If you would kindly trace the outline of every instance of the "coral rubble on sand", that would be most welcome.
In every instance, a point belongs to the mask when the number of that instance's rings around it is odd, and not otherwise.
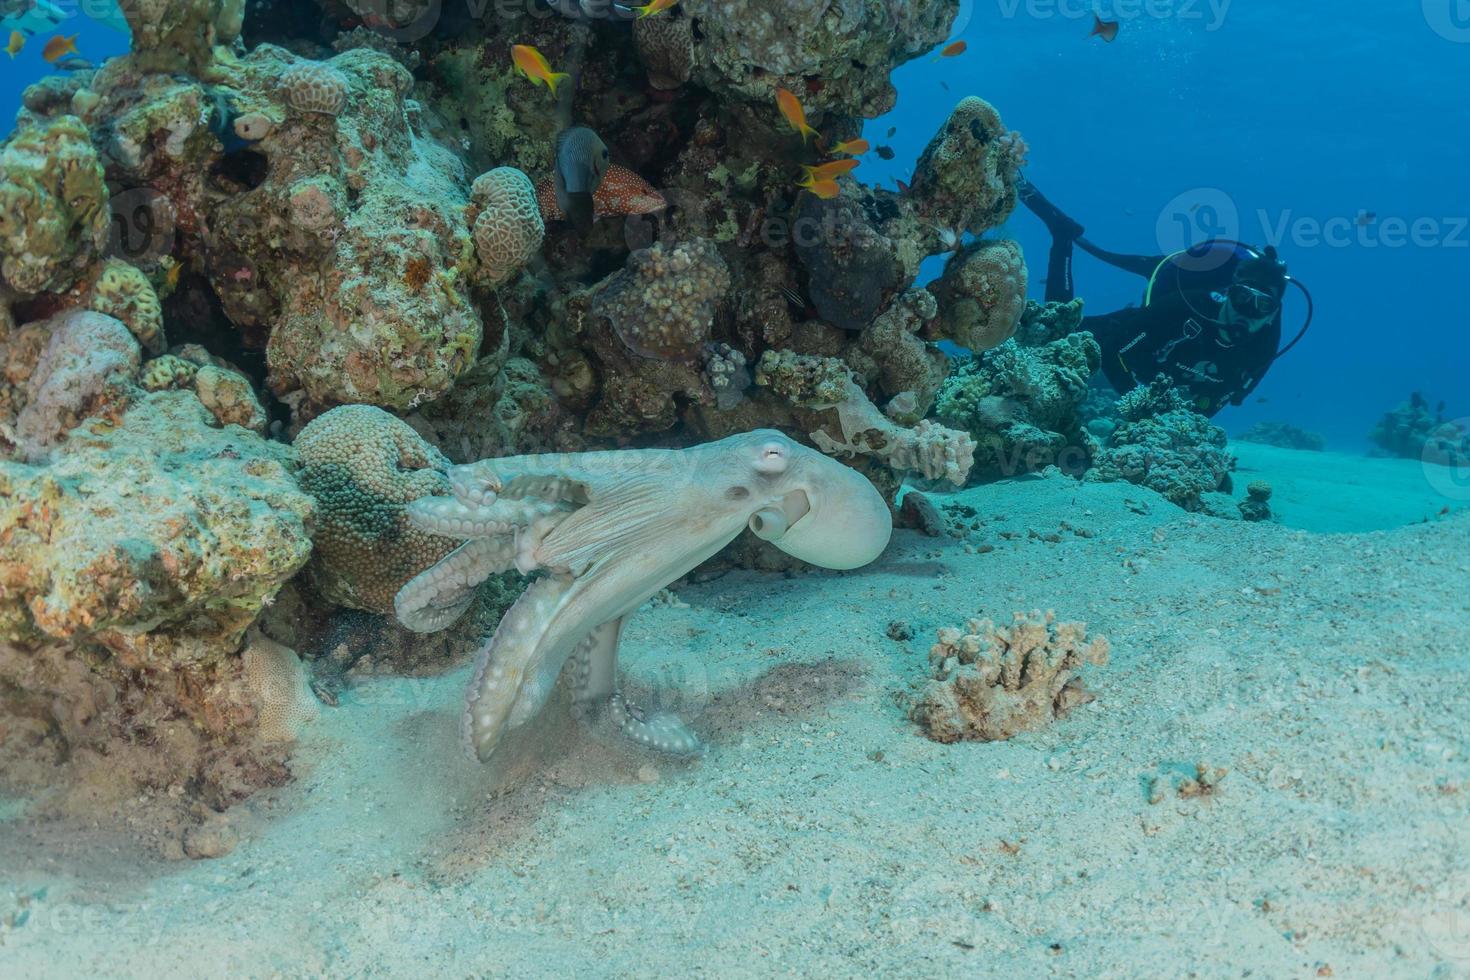
[[[1087,637],[1084,623],[1057,623],[1052,613],[1028,615],[1017,614],[1011,626],[997,627],[989,619],[968,620],[964,628],[942,628],[928,655],[932,676],[920,693],[911,713],[929,738],[941,742],[1006,740],[1021,732],[1042,728],[1095,697],[1083,687],[1080,672],[1085,665],[1106,665],[1110,647],[1105,637]]]

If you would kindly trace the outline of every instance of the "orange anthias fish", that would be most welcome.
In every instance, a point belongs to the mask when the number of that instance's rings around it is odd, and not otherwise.
[[[1094,25],[1088,37],[1100,36],[1104,42],[1113,42],[1117,36],[1120,24],[1116,21],[1103,21],[1098,15],[1094,13]]]
[[[513,45],[511,51],[514,65],[529,81],[546,85],[554,96],[557,92],[557,84],[571,76],[566,73],[554,72],[544,56],[532,45]]]
[[[819,135],[807,122],[804,110],[800,101],[791,91],[779,87],[776,94],[777,98],[777,104],[781,114],[791,128],[801,134],[805,143],[808,138]]]
[[[611,163],[593,195],[594,218],[617,217],[652,213],[667,208],[667,201],[656,189],[630,168]],[[536,182],[537,199],[544,220],[564,220],[565,216],[556,202],[554,177],[549,175]]]
[[[24,48],[26,40],[24,35],[17,31],[12,31],[9,37],[8,44],[5,49],[10,58],[14,59],[17,54]]]
[[[840,189],[835,179],[827,179],[813,182],[806,186],[807,190],[817,197],[825,200],[834,198],[839,195]]]
[[[805,176],[799,185],[805,187],[818,182],[834,179],[839,176],[849,174],[860,165],[860,161],[852,158],[832,161],[815,166],[802,165]]]
[[[644,6],[630,8],[637,11],[639,19],[646,17],[655,15],[671,8],[679,2],[679,0],[654,0]]]
[[[49,63],[54,63],[66,55],[79,53],[76,47],[75,42],[77,35],[68,36],[56,35],[48,41],[42,51],[43,58]]]
[[[943,47],[939,52],[938,57],[955,57],[964,53],[967,49],[967,42],[960,40],[956,40]]]
[[[847,154],[855,156],[867,153],[870,149],[870,144],[866,139],[859,138],[851,140],[840,141],[832,147],[833,152]]]

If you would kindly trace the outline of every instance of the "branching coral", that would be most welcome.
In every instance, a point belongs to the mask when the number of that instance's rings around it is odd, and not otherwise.
[[[1072,334],[1041,347],[1025,348],[1012,341],[964,361],[943,386],[936,405],[936,416],[942,423],[967,431],[976,443],[977,476],[984,478],[1013,476],[1056,465],[1074,473],[1084,468],[1096,450],[1095,441],[1085,432],[1083,408],[1089,393],[1088,379],[1100,365],[1100,348],[1089,333]]]
[[[1162,377],[1149,385],[1140,386],[1119,399],[1118,408],[1124,420],[1116,427],[1086,477],[1091,480],[1108,481],[1122,480],[1151,488],[1180,507],[1194,512],[1206,509],[1204,495],[1230,490],[1230,473],[1236,462],[1226,449],[1227,439],[1224,431],[1194,411],[1187,398]]]
[[[1028,617],[1017,613],[1011,626],[998,628],[988,619],[970,619],[963,628],[942,628],[928,656],[932,672],[911,713],[930,739],[946,743],[962,740],[1002,741],[1025,731],[1042,728],[1095,697],[1082,686],[1081,669],[1087,665],[1106,665],[1111,650],[1106,637],[1088,637],[1083,623],[1057,623],[1053,614],[1034,612]]]

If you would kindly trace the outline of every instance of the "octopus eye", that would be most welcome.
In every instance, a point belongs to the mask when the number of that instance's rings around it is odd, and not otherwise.
[[[724,495],[726,499],[733,500],[741,500],[750,496],[750,490],[742,486],[732,486],[726,490]]]

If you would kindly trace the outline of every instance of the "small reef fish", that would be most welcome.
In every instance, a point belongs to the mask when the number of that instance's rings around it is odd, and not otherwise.
[[[54,67],[60,70],[70,72],[91,70],[96,67],[94,63],[87,59],[78,55],[68,55],[55,62]]]
[[[655,15],[671,8],[677,4],[680,0],[651,0],[653,1],[643,6],[631,8],[637,11],[639,19]]]
[[[597,133],[584,125],[563,130],[557,137],[554,158],[554,183],[557,205],[570,222],[583,234],[591,229],[595,214],[594,195],[601,184],[611,162],[608,149]]]
[[[1120,24],[1116,21],[1103,21],[1100,16],[1094,13],[1094,25],[1088,37],[1096,36],[1101,37],[1104,42],[1111,43],[1118,35]]]
[[[835,179],[819,180],[804,184],[806,190],[822,200],[831,199],[838,196],[840,189]]]
[[[878,156],[885,161],[894,159],[896,155],[892,147],[885,145],[880,145],[874,149]]]
[[[26,41],[25,36],[18,31],[12,31],[9,36],[8,44],[5,50],[12,60],[24,48]]]
[[[799,99],[791,92],[784,88],[778,88],[776,96],[777,103],[780,113],[793,130],[801,134],[804,142],[811,137],[818,135],[814,129],[808,124],[803,107]]]
[[[529,80],[534,84],[545,84],[553,95],[557,95],[557,87],[560,82],[570,77],[567,73],[554,72],[544,56],[532,45],[512,45],[511,52],[514,66]]]
[[[1363,210],[1359,212],[1355,219],[1355,223],[1360,227],[1367,227],[1373,224],[1377,219],[1376,212]]]
[[[57,35],[49,40],[43,48],[42,55],[45,61],[52,64],[56,63],[65,56],[79,54],[75,44],[77,34],[69,36]]]
[[[936,61],[940,58],[949,58],[958,56],[964,53],[967,49],[967,42],[960,40],[956,40],[944,46],[935,57],[930,61]]]
[[[656,189],[631,169],[612,163],[607,169],[599,186],[593,195],[594,219],[655,213],[667,207],[667,201]],[[566,220],[557,202],[554,175],[547,175],[536,183],[537,198],[544,221]]]
[[[808,186],[812,183],[828,180],[850,173],[860,165],[860,161],[852,158],[832,161],[815,166],[803,165],[804,179],[799,186]]]
[[[870,149],[870,144],[866,139],[858,138],[851,140],[840,141],[832,147],[833,152],[857,156],[867,153]]]

